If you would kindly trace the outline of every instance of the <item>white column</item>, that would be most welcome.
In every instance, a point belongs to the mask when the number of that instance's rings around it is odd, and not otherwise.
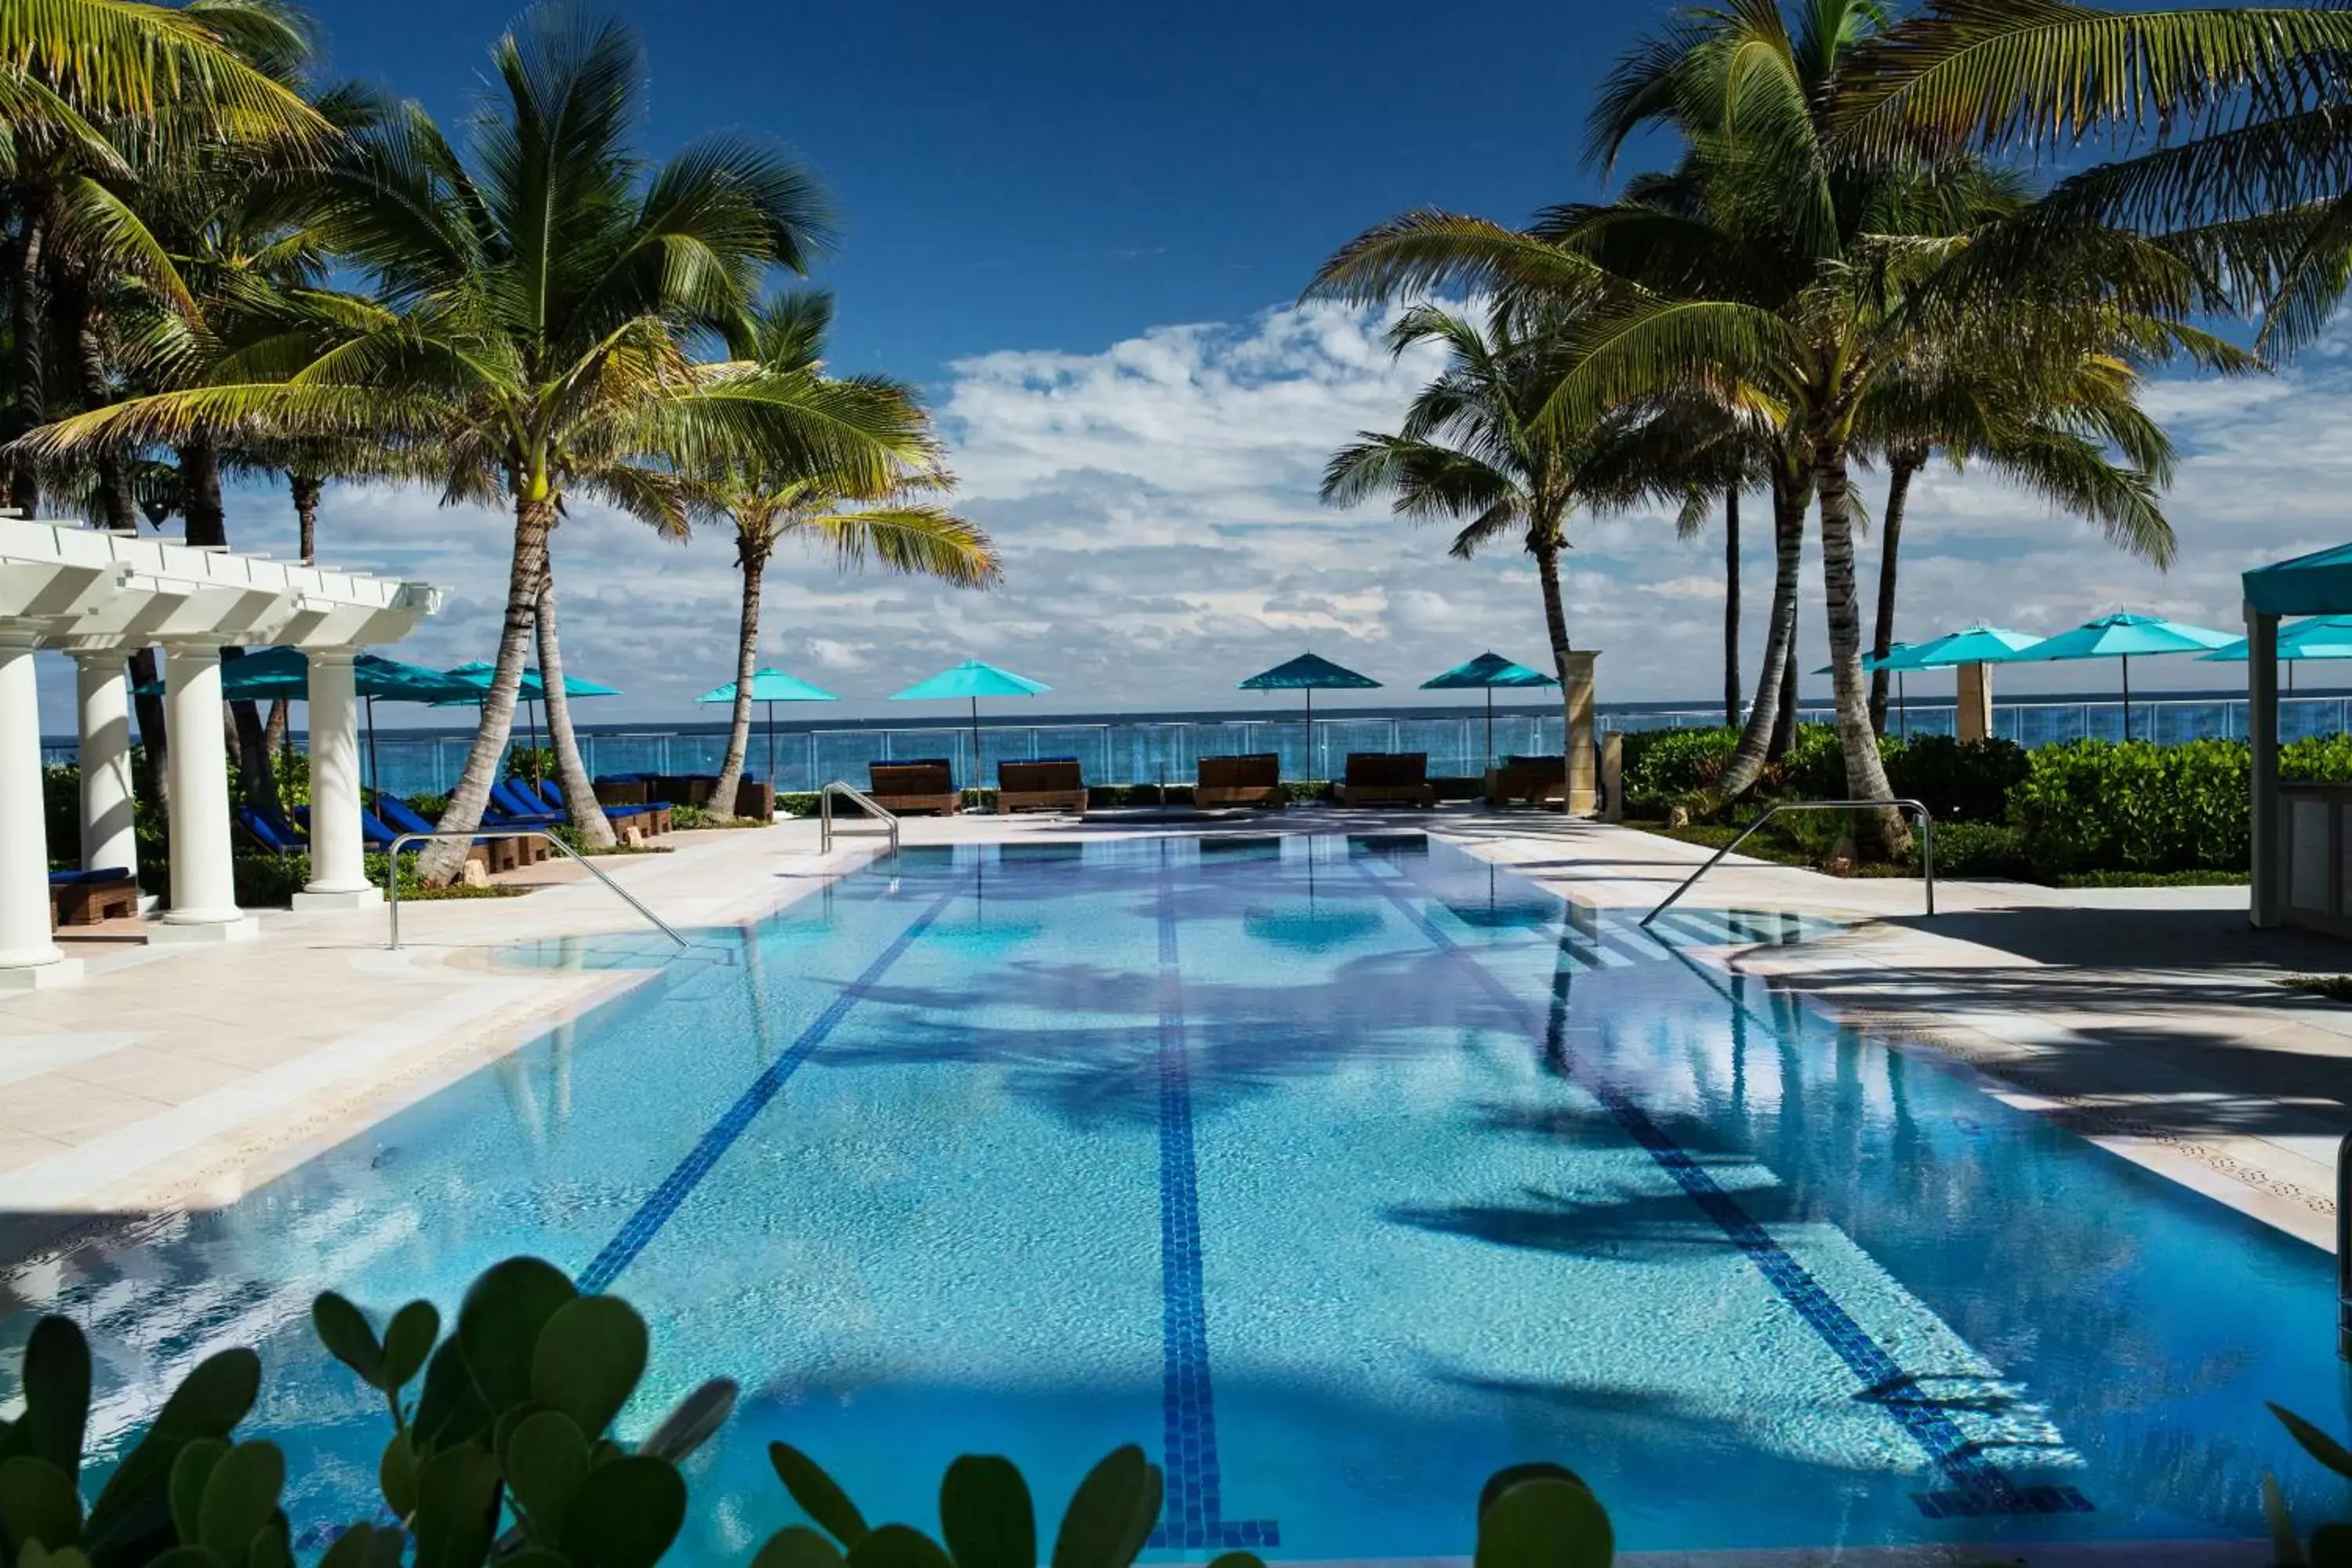
[[[0,984],[10,988],[54,983],[75,976],[79,966],[68,961],[53,941],[34,651],[29,637],[0,635]]]
[[[180,643],[166,646],[166,692],[170,774],[170,910],[151,931],[151,941],[224,940],[255,935],[256,923],[236,906],[229,793],[223,730],[220,650],[218,646]]]
[[[131,756],[131,726],[126,660],[121,650],[75,653],[79,715],[80,815],[79,853],[84,868],[120,868],[135,877],[138,868]]]
[[[2277,616],[2260,614],[2248,605],[2244,613],[2247,635],[2251,804],[2250,923],[2265,930],[2281,924],[2282,898],[2281,833],[2278,770],[2278,722]]]
[[[357,701],[352,648],[307,649],[311,861],[311,878],[294,900],[296,909],[354,908],[379,902],[381,895],[365,876],[360,814],[362,807]]]

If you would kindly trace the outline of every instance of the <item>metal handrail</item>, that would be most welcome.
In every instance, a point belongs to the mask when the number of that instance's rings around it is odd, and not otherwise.
[[[820,792],[821,853],[830,853],[835,835],[887,837],[891,854],[895,855],[899,849],[899,817],[882,807],[867,795],[844,781],[835,780],[824,784]],[[848,798],[867,814],[879,819],[883,826],[871,829],[835,828],[833,802],[837,795]]]
[[[2336,1256],[2339,1300],[2338,1351],[2340,1360],[2352,1363],[2352,1132],[2347,1132],[2339,1142],[2336,1169]]]
[[[388,950],[400,950],[398,874],[397,858],[404,846],[419,840],[538,837],[572,858],[684,949],[693,944],[638,900],[555,835],[544,828],[512,828],[479,827],[473,829],[417,831],[399,834],[392,842],[387,883],[389,922]]]
[[[1757,819],[1720,849],[1638,922],[1644,928],[1674,904],[1699,879],[1782,810],[1857,809],[1889,808],[1906,811],[1916,816],[1921,827],[1922,865],[1927,916],[1936,914],[1933,861],[1933,820],[1927,806],[1914,798],[1882,800],[1792,801],[1773,802]]]

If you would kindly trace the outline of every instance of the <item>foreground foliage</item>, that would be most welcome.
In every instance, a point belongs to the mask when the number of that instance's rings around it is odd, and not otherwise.
[[[333,1291],[314,1301],[312,1325],[327,1351],[383,1398],[391,1428],[376,1470],[384,1516],[344,1527],[319,1558],[320,1568],[653,1568],[676,1541],[688,1515],[682,1461],[716,1434],[732,1411],[738,1386],[724,1378],[702,1384],[632,1447],[612,1427],[638,1388],[651,1349],[644,1319],[619,1297],[582,1294],[559,1268],[522,1257],[491,1266],[469,1288],[448,1332],[433,1303],[410,1300],[381,1323]],[[47,1316],[35,1325],[24,1351],[22,1415],[0,1426],[0,1568],[294,1568],[294,1542],[282,1501],[289,1481],[283,1451],[269,1440],[237,1436],[261,1392],[262,1363],[251,1349],[228,1349],[202,1361],[174,1390],[86,1508],[81,1491],[93,1373],[89,1344],[71,1320]],[[949,1466],[939,1493],[940,1537],[896,1521],[874,1525],[814,1459],[780,1441],[768,1453],[783,1488],[814,1526],[784,1525],[751,1558],[755,1568],[1129,1568],[1161,1521],[1164,1475],[1132,1444],[1107,1455],[1078,1484],[1043,1560],[1035,1509],[1021,1471],[1005,1458],[964,1455]],[[1477,1562],[1484,1568],[1605,1568],[1614,1551],[1608,1514],[1582,1480],[1557,1464],[1528,1464],[1497,1472],[1477,1500]],[[1253,1553],[1222,1555],[1212,1568],[1261,1568]]]

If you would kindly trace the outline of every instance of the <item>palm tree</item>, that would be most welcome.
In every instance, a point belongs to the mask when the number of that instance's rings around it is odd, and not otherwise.
[[[1550,347],[1558,323],[1541,317],[1523,321],[1498,309],[1482,321],[1457,311],[1425,303],[1404,311],[1387,334],[1389,346],[1398,357],[1426,342],[1443,346],[1447,358],[1439,374],[1415,396],[1395,435],[1362,432],[1327,464],[1320,494],[1327,504],[1353,505],[1386,494],[1397,516],[1459,523],[1448,553],[1465,561],[1500,542],[1515,542],[1535,563],[1555,672],[1566,694],[1571,645],[1560,577],[1569,521],[1578,508],[1612,507],[1672,488],[1643,460],[1644,422],[1628,415],[1565,434],[1539,417],[1550,397],[1556,367]]]
[[[807,374],[777,374],[746,359],[697,360],[698,345],[742,342],[763,275],[775,264],[800,268],[827,231],[823,205],[807,174],[766,149],[727,137],[694,143],[646,175],[626,137],[642,99],[641,62],[634,37],[616,25],[544,6],[527,13],[494,47],[495,107],[477,122],[469,163],[421,110],[408,105],[362,134],[331,174],[320,229],[325,243],[374,279],[376,299],[318,303],[323,350],[306,333],[266,341],[210,368],[204,384],[143,396],[35,431],[26,447],[52,456],[115,442],[175,441],[194,433],[255,429],[273,439],[360,439],[438,478],[445,501],[510,508],[512,528],[506,604],[491,688],[443,826],[477,826],[509,736],[520,682],[545,594],[550,539],[572,499],[594,500],[675,532],[684,531],[690,499],[682,475],[752,458],[886,487],[903,466],[929,457],[927,431],[897,395]],[[576,749],[557,739],[558,765],[576,827],[592,843],[610,839]],[[420,860],[421,875],[446,882],[462,864],[463,840],[437,842]]]
[[[1593,144],[1604,157],[1637,129],[1655,122],[1680,134],[1690,152],[1673,179],[1679,204],[1632,190],[1617,204],[1554,208],[1526,234],[1446,214],[1412,214],[1362,237],[1327,264],[1321,285],[1361,297],[1434,282],[1489,289],[1507,300],[1565,294],[1605,299],[1573,327],[1546,420],[1577,429],[1614,406],[1682,387],[1715,387],[1769,416],[1776,433],[1775,496],[1784,520],[1809,492],[1819,510],[1829,640],[1847,790],[1857,799],[1887,799],[1889,792],[1862,679],[1852,471],[1860,417],[1873,384],[1924,353],[1958,360],[2030,353],[2040,363],[2063,360],[2105,341],[2122,300],[2157,316],[2156,351],[2202,353],[2210,342],[2171,323],[2219,293],[2177,254],[2088,224],[2017,242],[2021,201],[2015,183],[1965,159],[1846,162],[1832,135],[1843,65],[1878,14],[1865,0],[1823,0],[1802,10],[1792,30],[1771,0],[1737,0],[1721,11],[1693,14],[1632,55],[1610,81],[1593,120]],[[1864,854],[1893,858],[1906,847],[1908,832],[1893,810],[1863,812],[1856,837]]]
[[[704,486],[703,504],[730,519],[742,587],[731,720],[728,744],[713,795],[714,810],[732,812],[748,755],[764,572],[779,544],[795,539],[830,552],[840,570],[856,569],[873,559],[893,572],[929,576],[960,587],[988,587],[1001,579],[1001,566],[992,542],[982,530],[927,498],[952,483],[935,465],[906,468],[892,485],[874,493],[856,493],[832,476],[734,463]],[[834,315],[830,294],[806,289],[777,296],[756,313],[751,346],[753,359],[779,374],[822,374],[824,339]],[[904,400],[909,418],[920,418],[910,390],[877,377],[864,384]]]

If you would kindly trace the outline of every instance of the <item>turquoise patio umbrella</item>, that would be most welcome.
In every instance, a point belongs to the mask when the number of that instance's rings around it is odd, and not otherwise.
[[[1307,766],[1311,771],[1314,765],[1312,720],[1312,697],[1315,689],[1352,689],[1379,688],[1382,683],[1308,652],[1238,682],[1237,689],[1258,690],[1301,690],[1305,695]]]
[[[2115,658],[2121,663],[2125,740],[2132,738],[2129,700],[2129,659],[2134,657],[2210,652],[2234,640],[2230,634],[2158,617],[2122,613],[2098,618],[2021,649],[1984,659],[1988,663],[2037,662]]]
[[[1489,650],[1421,684],[1423,689],[1484,689],[1486,695],[1486,748],[1490,763],[1495,760],[1493,692],[1497,689],[1526,689],[1559,686],[1555,678],[1507,658]]]
[[[2044,640],[2035,636],[1979,623],[1917,644],[1901,645],[1901,653],[1891,651],[1885,667],[1891,669],[1926,670],[1972,663],[2001,661]]]
[[[1861,666],[1864,673],[1868,674],[1883,668],[1895,674],[1896,706],[1901,734],[1907,736],[1907,707],[1902,678],[1904,672],[1915,667],[1904,662],[1905,657],[1918,646],[1906,642],[1892,642],[1884,660],[1869,651],[1862,654]],[[1818,668],[1815,674],[1832,674],[1834,665]]]
[[[974,747],[972,787],[981,786],[981,736],[977,703],[982,697],[1033,696],[1052,690],[1049,686],[979,660],[968,659],[893,695],[892,700],[966,700],[971,703],[971,731]]]
[[[495,682],[495,666],[488,661],[471,660],[443,672],[445,678],[465,689],[458,695],[436,702],[436,706],[485,705],[488,694]],[[526,703],[530,749],[535,754],[539,749],[536,702],[545,696],[544,679],[536,666],[524,668],[517,693]],[[624,694],[617,689],[567,674],[563,680],[566,698],[616,696]]]
[[[773,704],[779,701],[838,701],[836,696],[776,669],[764,667],[755,671],[751,687],[751,700],[766,705],[767,758],[767,779],[772,784],[776,779],[774,751]],[[733,703],[737,697],[738,684],[731,681],[703,695],[697,700],[701,703]]]
[[[2352,658],[2352,616],[2319,616],[2281,626],[2277,635],[2277,658],[2286,664],[2287,689],[2294,689],[2294,665],[2297,661]],[[2203,657],[2202,661],[2245,662],[2248,657],[2247,640],[2242,637]]]

